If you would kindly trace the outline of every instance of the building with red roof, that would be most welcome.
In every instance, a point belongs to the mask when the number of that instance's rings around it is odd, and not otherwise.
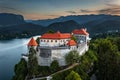
[[[59,31],[55,33],[46,33],[41,36],[40,39],[66,39],[71,38],[71,34],[69,33],[60,33]]]
[[[71,38],[71,34],[69,33],[61,33],[58,31],[55,33],[47,33],[43,34],[40,38],[40,46],[57,46],[66,45]]]
[[[67,44],[69,46],[76,46],[77,44],[74,40],[70,40]]]
[[[87,43],[89,40],[89,32],[88,34],[87,29],[81,28],[83,29],[76,29],[72,31],[73,35],[77,38],[77,42],[78,44],[81,43]]]
[[[86,31],[87,30],[83,28],[81,29],[76,29],[72,31],[73,34],[77,34],[84,35],[88,36],[90,34]]]
[[[31,38],[31,39],[28,44],[28,46],[38,46],[37,42],[33,39],[35,38]]]
[[[88,46],[87,44],[89,36],[89,33],[85,30],[87,29],[77,29],[72,31],[73,34],[67,33],[62,33],[58,31],[59,32],[53,33],[46,33],[42,35],[41,35],[39,43],[39,46],[37,43],[34,39],[33,37],[29,42],[28,45],[29,49],[30,47],[34,47],[34,49],[35,49],[37,53],[36,55],[38,62],[39,65],[42,66],[51,66],[49,65],[53,62],[51,61],[57,60],[60,66],[65,66],[66,64],[65,58],[66,54],[67,54],[71,51],[74,50],[78,51],[79,55],[81,55],[87,51],[88,50]],[[76,41],[75,41],[71,39],[73,37],[71,36],[75,36],[76,37]],[[37,51],[36,49],[37,46]]]

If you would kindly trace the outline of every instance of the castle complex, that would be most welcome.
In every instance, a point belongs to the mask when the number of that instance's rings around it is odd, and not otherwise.
[[[65,56],[67,54],[71,51],[74,50],[78,51],[79,55],[81,55],[85,53],[88,49],[89,46],[88,45],[90,39],[89,38],[89,33],[85,30],[87,29],[81,28],[83,29],[78,29],[74,30],[70,33],[60,33],[59,31],[55,33],[46,33],[41,36],[39,42],[39,44],[37,44],[37,43],[33,38],[29,41],[28,45],[28,49],[30,49],[32,47],[36,50],[37,54],[36,55],[38,62],[39,65],[42,66],[51,66],[49,65],[53,62],[51,61],[57,60],[60,66],[64,66],[66,65]],[[76,41],[72,39],[73,36],[76,37]]]

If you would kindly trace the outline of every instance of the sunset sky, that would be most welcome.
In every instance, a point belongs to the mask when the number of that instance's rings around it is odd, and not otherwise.
[[[120,15],[120,0],[0,0],[0,13],[12,13],[19,14],[23,15],[25,19],[35,19],[33,20],[42,19],[55,18],[60,16],[75,15],[93,14],[107,14],[116,15]]]

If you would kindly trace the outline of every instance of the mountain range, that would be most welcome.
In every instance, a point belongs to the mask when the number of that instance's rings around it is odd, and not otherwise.
[[[1,39],[7,35],[7,36],[18,37],[22,35],[22,38],[23,36],[24,38],[23,34],[24,35],[28,34],[27,35],[31,36],[39,34],[40,35],[48,31],[49,30],[58,31],[58,30],[62,32],[70,32],[75,29],[86,28],[87,28],[87,29],[90,34],[90,36],[92,36],[98,33],[111,32],[116,32],[120,31],[120,16],[106,15],[102,14],[98,15],[78,15],[66,16],[53,19],[41,20],[24,20],[24,17],[21,15],[12,14],[6,13],[1,13],[0,16],[0,39]]]
[[[58,17],[60,18],[51,19],[37,20],[31,20],[30,22],[34,24],[45,26],[47,27],[49,25],[56,22],[63,22],[71,20],[73,20],[80,24],[85,24],[92,21],[96,21],[99,20],[99,23],[109,20],[116,20],[120,21],[120,16],[106,15],[104,14],[96,15],[90,14],[92,15],[76,15],[64,16]]]

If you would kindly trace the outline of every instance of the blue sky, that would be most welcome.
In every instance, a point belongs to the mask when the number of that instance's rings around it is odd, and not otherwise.
[[[0,0],[0,12],[3,13],[12,13],[19,14],[23,15],[25,19],[42,19],[55,18],[61,16],[73,15],[77,15],[94,14],[107,14],[116,15],[120,15],[120,0]]]

